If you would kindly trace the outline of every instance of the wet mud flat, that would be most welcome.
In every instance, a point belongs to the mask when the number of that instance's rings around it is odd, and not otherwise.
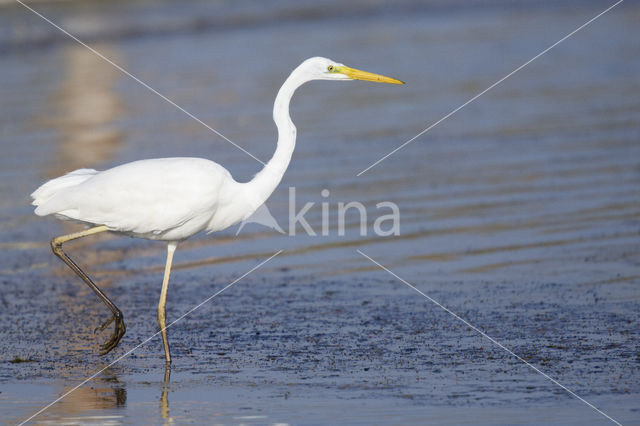
[[[627,1],[379,165],[358,177],[359,172],[604,9],[598,2],[495,7],[430,8],[431,3],[397,2],[393,11],[374,3],[341,3],[341,13],[327,13],[324,3],[281,2],[268,14],[199,2],[189,7],[116,2],[82,7],[43,5],[43,12],[91,42],[104,53],[263,160],[269,158],[276,144],[271,109],[275,93],[290,69],[308,56],[322,54],[350,65],[407,80],[403,88],[313,83],[301,89],[291,104],[299,138],[290,169],[267,205],[284,230],[289,228],[290,188],[296,188],[296,212],[307,202],[315,203],[305,218],[318,235],[282,235],[255,225],[189,240],[178,247],[167,302],[168,321],[176,319],[279,250],[280,254],[169,329],[174,361],[168,376],[159,336],[103,371],[99,371],[156,332],[156,313],[165,253],[163,244],[104,236],[68,244],[69,252],[121,308],[129,329],[119,348],[103,358],[96,353],[109,334],[92,332],[109,314],[86,286],[50,253],[48,239],[79,228],[34,216],[27,195],[45,180],[80,167],[105,168],[135,159],[169,156],[198,156],[218,160],[240,180],[251,178],[260,165],[78,46],[67,42],[16,7],[0,14],[0,25],[17,30],[0,33],[0,144],[0,422],[17,424],[94,374],[99,374],[33,420],[45,423],[211,423],[295,423],[606,424],[607,419],[364,257],[363,252],[539,369],[624,424],[639,423],[640,199],[639,90],[640,57],[635,36],[640,8]],[[376,236],[371,230],[381,201],[395,202],[401,213],[400,236]],[[336,233],[336,204],[356,200],[367,207],[366,236],[356,213],[347,216],[345,236]],[[322,236],[323,202],[328,202],[330,231]],[[217,21],[240,22],[242,26],[217,27]]]
[[[599,422],[598,415],[522,363],[398,281],[378,278],[305,282],[277,271],[278,279],[245,278],[172,327],[169,332],[174,358],[170,381],[165,383],[161,342],[159,336],[113,366],[42,415],[41,420],[63,421],[74,416],[112,415],[126,423],[144,415],[192,422],[217,416],[221,422],[249,421],[254,415],[257,422],[392,421],[430,419],[442,422],[463,420],[508,423],[522,416],[522,411],[513,411],[513,406],[528,406],[529,422]],[[596,290],[551,283],[478,283],[473,286],[453,282],[424,291],[584,398],[629,420],[636,418],[634,395],[638,395],[636,335],[639,326],[633,302],[601,302],[598,310],[589,309],[600,296]],[[15,414],[2,420],[12,422],[48,403],[44,396],[56,397],[156,332],[154,304],[148,299],[158,291],[150,276],[131,278],[107,289],[124,311],[129,331],[118,349],[101,359],[96,348],[107,335],[95,336],[92,329],[106,318],[106,312],[85,290],[61,276],[47,279],[45,287],[30,293],[24,285],[6,289],[3,298],[9,308],[2,317],[3,340],[2,351],[3,366],[1,404]],[[168,318],[176,318],[227,284],[219,280],[191,279],[178,271],[169,296]]]

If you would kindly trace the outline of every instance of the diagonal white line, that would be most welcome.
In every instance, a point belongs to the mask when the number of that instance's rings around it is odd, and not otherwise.
[[[463,323],[467,326],[481,335],[529,367],[549,380],[605,417],[614,423],[621,426],[620,423],[578,395],[574,392],[527,361],[481,330],[470,323],[466,320],[455,313],[411,284],[372,258],[356,248],[358,253],[372,262],[430,301]]]
[[[284,251],[285,250],[280,250],[268,258],[260,263],[226,286],[183,314],[178,318],[142,342],[113,361],[105,367],[95,373],[49,404],[44,407],[19,424],[21,426],[28,422],[82,386],[110,367],[117,363],[157,336],[163,331],[169,328],[226,290],[259,268]]]
[[[547,48],[506,75],[467,101],[444,116],[426,128],[416,135],[358,173],[356,176],[360,176],[386,159],[418,138],[474,101],[531,63],[548,52],[555,47],[576,33],[581,30],[624,1],[620,0],[609,7]]]
[[[95,49],[91,47],[55,23],[20,0],[14,0],[66,35],[114,67],[140,84],[144,87],[164,100],[194,120],[233,145],[260,163],[265,165],[265,163],[246,150],[200,119],[193,114],[170,99],[128,71],[105,56]]]

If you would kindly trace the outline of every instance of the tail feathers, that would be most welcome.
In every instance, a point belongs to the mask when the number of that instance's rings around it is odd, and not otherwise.
[[[80,184],[98,173],[95,169],[78,169],[62,176],[51,180],[42,185],[31,194],[33,200],[32,205],[37,206],[41,206],[61,191]],[[38,209],[36,209],[36,214],[39,214]]]

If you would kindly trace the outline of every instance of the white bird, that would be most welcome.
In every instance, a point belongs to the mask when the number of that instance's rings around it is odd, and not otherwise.
[[[314,57],[305,61],[292,72],[280,89],[274,103],[273,116],[278,132],[277,148],[272,158],[249,182],[238,183],[225,168],[210,160],[198,158],[171,158],[149,159],[128,163],[103,171],[79,169],[45,183],[31,194],[36,214],[40,216],[53,215],[60,219],[83,223],[90,228],[51,239],[52,250],[94,291],[113,313],[112,317],[100,327],[100,332],[115,321],[114,331],[109,340],[101,347],[103,356],[117,346],[126,331],[122,313],[116,306],[62,249],[62,244],[71,240],[106,231],[147,239],[168,242],[168,251],[157,316],[163,342],[166,362],[172,362],[166,332],[166,298],[173,255],[178,243],[201,231],[213,232],[223,230],[248,218],[263,204],[279,184],[292,156],[296,139],[296,129],[289,115],[289,103],[296,89],[306,82],[314,80],[363,80],[383,83],[404,84],[399,80],[351,68],[323,57]]]

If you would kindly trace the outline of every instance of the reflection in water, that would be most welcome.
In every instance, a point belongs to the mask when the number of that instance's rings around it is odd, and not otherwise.
[[[54,177],[78,168],[94,167],[108,161],[122,142],[122,133],[113,126],[113,122],[121,115],[121,102],[113,87],[120,77],[120,72],[108,64],[82,46],[69,45],[65,52],[65,74],[52,98],[52,109],[56,114],[43,120],[47,126],[55,128],[59,135],[59,147],[47,170],[47,177]],[[99,46],[99,50],[103,52],[106,56],[118,61],[117,53],[112,46]]]
[[[102,373],[88,384],[67,393],[75,388],[67,386],[58,391],[58,395],[66,395],[61,401],[53,406],[46,414],[47,423],[62,424],[83,424],[89,422],[116,424],[121,424],[124,416],[115,411],[126,407],[127,399],[126,384],[121,380],[111,367],[105,369]],[[170,416],[169,399],[168,400],[171,371],[171,365],[166,363],[161,387],[160,404],[160,417],[165,425],[172,424],[175,420]],[[86,373],[79,370],[63,372],[64,382],[74,382],[69,379],[69,375],[76,377]]]
[[[125,383],[120,380],[113,369],[107,368],[97,377],[91,381],[91,385],[83,386],[70,393],[57,404],[52,407],[50,415],[62,424],[92,421],[108,422],[112,424],[120,423],[121,415],[103,415],[110,410],[119,409],[126,407],[127,394]],[[74,388],[66,385],[58,394],[64,395]],[[99,416],[92,416],[93,412],[100,412]],[[68,383],[67,379],[63,380]]]
[[[171,370],[171,365],[167,363],[165,366],[164,376],[162,390],[160,401],[160,417],[164,420],[164,424],[169,424],[173,423],[173,419],[169,415],[169,406],[168,395],[170,378]]]

